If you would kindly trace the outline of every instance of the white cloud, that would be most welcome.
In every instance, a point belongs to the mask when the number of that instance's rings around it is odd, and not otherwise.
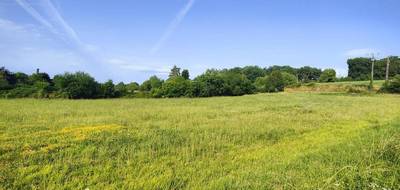
[[[95,45],[83,43],[77,34],[77,33],[66,21],[61,15],[57,9],[50,0],[38,0],[41,9],[35,9],[32,5],[25,0],[15,0],[27,13],[51,32],[56,35],[60,39],[67,43],[66,44],[75,46],[75,50],[79,52],[85,57],[91,60],[95,60],[98,62],[101,60],[95,56],[94,51],[98,49]]]
[[[36,20],[40,23],[46,27],[51,31],[56,34],[58,34],[58,33],[53,25],[46,19],[35,9],[28,3],[24,0],[15,0],[20,6]]]
[[[107,63],[117,66],[122,69],[126,69],[139,72],[149,72],[157,74],[164,75],[168,73],[170,69],[166,66],[159,66],[162,65],[166,65],[168,64],[159,63],[161,62],[152,61],[136,58],[112,58],[108,60],[107,59]],[[147,62],[147,64],[145,65],[138,63],[139,62]]]
[[[152,54],[154,54],[158,52],[159,50],[165,43],[180,24],[189,12],[191,9],[195,1],[196,0],[188,0],[187,4],[180,10],[174,19],[169,25],[166,30],[158,41],[153,47],[150,52]]]

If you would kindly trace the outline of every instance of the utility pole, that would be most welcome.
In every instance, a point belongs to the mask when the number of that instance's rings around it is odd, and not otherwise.
[[[370,90],[374,89],[373,88],[374,73],[374,66],[375,58],[373,53],[372,55],[371,62],[372,60],[371,70],[370,85]]]
[[[389,80],[389,75],[390,61],[390,56],[387,57],[386,72],[386,79],[385,77],[386,84]]]

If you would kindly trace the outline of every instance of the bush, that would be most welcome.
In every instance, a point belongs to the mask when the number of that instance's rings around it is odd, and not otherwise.
[[[380,90],[381,92],[396,93],[400,93],[400,75],[396,75],[392,80],[386,83],[385,82],[383,86],[382,86]]]
[[[277,92],[284,91],[285,84],[283,76],[281,72],[277,71],[273,71],[267,78],[266,80],[266,84],[265,88],[267,92]]]
[[[350,93],[363,94],[371,92],[369,90],[369,85],[352,85],[348,87],[347,88],[347,92]]]
[[[336,71],[333,69],[325,69],[321,74],[321,75],[319,79],[320,82],[335,82],[336,80]]]
[[[284,81],[285,88],[287,86],[294,86],[299,82],[297,82],[298,80],[296,76],[292,74],[286,72],[282,72],[282,76]]]
[[[153,89],[152,94],[153,97],[162,97],[160,96],[167,97],[177,97],[186,96],[189,90],[190,84],[189,85],[190,82],[184,78],[180,76],[176,76],[170,78],[163,83],[161,90],[155,89]]]
[[[266,85],[268,76],[263,76],[265,77],[258,77],[255,81],[253,85],[254,85],[257,92],[264,92],[268,91],[266,89]]]
[[[98,83],[88,74],[81,72],[77,72],[73,74],[69,73],[67,73],[60,75],[56,75],[54,78],[55,87],[57,88],[59,92],[58,93],[62,94],[67,95],[67,97],[72,99],[93,98],[98,98],[101,93],[100,92],[100,88]]]
[[[139,88],[141,91],[145,91],[149,92],[154,88],[161,88],[161,87],[163,83],[163,81],[159,78],[157,76],[153,76],[151,77],[147,80],[142,83]]]

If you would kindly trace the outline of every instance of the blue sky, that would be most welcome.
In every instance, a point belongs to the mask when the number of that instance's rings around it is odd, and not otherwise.
[[[100,81],[111,79],[117,82],[143,81],[154,74],[166,79],[169,70],[174,64],[189,69],[192,77],[203,72],[208,68],[228,68],[249,65],[257,65],[264,67],[275,65],[290,65],[296,67],[307,65],[322,68],[335,68],[340,75],[347,75],[346,59],[350,57],[364,56],[370,52],[379,52],[381,57],[388,55],[400,55],[400,1],[396,0],[117,0],[111,1],[96,0],[0,0],[0,65],[13,71],[34,72],[37,67],[52,75],[65,72],[86,71]]]

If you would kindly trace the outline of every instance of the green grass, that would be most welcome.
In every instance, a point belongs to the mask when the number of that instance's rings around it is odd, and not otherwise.
[[[344,93],[342,92],[357,93],[362,93],[367,94],[372,92],[369,89],[369,87],[370,81],[348,81],[344,82],[322,83],[309,83],[303,84],[300,86],[286,88],[285,91],[290,92],[318,92],[316,93],[325,92],[330,92],[328,93],[334,92],[338,93],[336,92]],[[374,86],[372,93],[374,93],[378,92],[380,88],[381,88],[385,81],[383,80],[376,80],[375,79],[373,87]]]
[[[0,189],[202,189],[365,189],[400,188],[400,96],[390,95],[362,95],[303,93],[281,93],[277,94],[262,94],[239,97],[225,97],[193,99],[127,99],[105,100],[38,100],[30,99],[0,100]]]

